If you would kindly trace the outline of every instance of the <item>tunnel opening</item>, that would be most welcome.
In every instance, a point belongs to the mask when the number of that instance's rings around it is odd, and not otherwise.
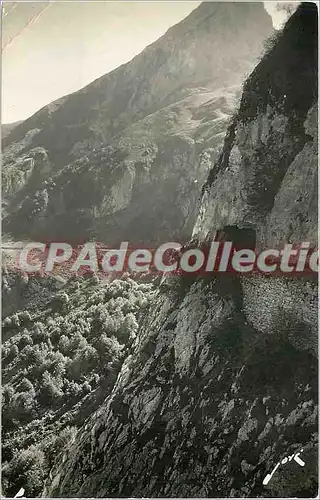
[[[232,242],[235,249],[248,249],[255,250],[256,246],[256,231],[252,228],[240,228],[235,225],[227,225],[221,229],[216,231],[215,241],[223,242],[230,241]]]

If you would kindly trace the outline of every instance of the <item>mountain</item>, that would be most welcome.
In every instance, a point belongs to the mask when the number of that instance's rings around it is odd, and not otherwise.
[[[129,356],[124,361],[116,383],[100,408],[88,418],[83,426],[57,459],[44,490],[44,496],[53,497],[315,497],[318,491],[317,416],[317,330],[318,326],[317,281],[310,278],[254,276],[221,274],[215,277],[187,277],[168,281],[157,294],[147,316],[141,324],[139,334]],[[205,241],[221,228],[234,234],[255,233],[258,248],[268,243],[279,244],[285,239],[292,241],[307,241],[314,238],[317,210],[314,204],[317,186],[317,28],[318,16],[316,3],[302,3],[246,81],[239,108],[226,134],[222,153],[212,167],[203,191],[200,214],[194,232],[194,239]],[[262,481],[277,465],[277,470],[266,486]],[[300,455],[304,463],[291,459]]]
[[[11,133],[12,130],[21,123],[23,123],[20,121],[18,121],[13,123],[3,124],[1,126],[1,137],[4,138]]]
[[[260,3],[214,3],[202,3],[183,21],[170,29],[159,39],[132,60],[75,93],[53,102],[13,129],[4,139],[4,160],[2,188],[7,210],[4,225],[5,231],[16,237],[43,239],[82,240],[93,237],[114,243],[127,239],[135,243],[141,242],[148,243],[173,239],[186,240],[190,237],[196,216],[197,199],[207,175],[209,162],[215,159],[231,115],[235,108],[241,84],[244,78],[252,69],[263,48],[263,42],[272,32],[271,18]]]
[[[160,285],[137,283],[129,278],[108,282],[94,276],[61,282],[54,276],[44,278],[20,276],[8,267],[3,279],[4,339],[2,352],[3,388],[3,488],[5,496],[13,496],[22,486],[27,497],[174,497],[179,498],[222,497],[313,498],[318,492],[317,420],[318,416],[318,281],[309,276],[266,276],[262,274],[228,274],[168,277]],[[232,118],[220,123],[223,136],[220,153],[216,114],[224,101],[202,101],[196,105],[193,97],[208,93],[193,90],[178,102],[183,110],[192,103],[203,121],[194,129],[204,141],[194,151],[194,162],[205,163],[199,215],[194,205],[193,245],[205,246],[218,234],[246,243],[254,241],[256,249],[281,247],[285,242],[316,244],[318,150],[317,146],[318,18],[316,3],[302,3],[281,31],[269,40],[266,53],[247,78]],[[6,166],[16,170],[18,161],[34,166],[64,192],[66,182],[76,182],[78,170],[79,183],[75,185],[83,202],[102,154],[122,166],[120,140],[140,143],[142,131],[150,134],[158,148],[163,121],[170,103],[119,132],[114,144],[98,147],[87,155],[97,163],[83,163],[85,156],[61,166],[48,160],[53,153],[32,142],[38,135],[37,131],[13,132],[7,137]],[[12,217],[13,202],[28,192],[37,180],[31,176],[20,192],[6,190],[10,211],[6,224],[14,224],[18,232],[19,211]],[[178,129],[170,139],[173,149],[187,132],[184,113]],[[150,187],[140,203],[145,207],[147,196],[156,199]],[[153,186],[160,190],[158,171],[153,173]],[[120,202],[119,192],[126,193],[124,180],[114,200]],[[231,86],[215,92],[232,96]],[[277,467],[267,486],[262,480]],[[191,167],[183,178],[185,182],[192,174]],[[174,165],[181,166],[178,150]],[[141,238],[140,228],[135,225],[137,239]],[[203,9],[223,6],[207,4]],[[172,158],[169,148],[162,152]]]

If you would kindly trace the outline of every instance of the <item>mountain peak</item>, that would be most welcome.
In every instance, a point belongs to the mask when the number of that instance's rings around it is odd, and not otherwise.
[[[98,79],[77,92],[57,101],[58,105],[52,104],[45,107],[15,129],[5,142],[6,145],[21,139],[29,129],[46,129],[49,122],[51,130],[56,119],[65,125],[68,121],[74,127],[79,122],[94,122],[101,113],[101,108],[108,108],[108,114],[111,120],[104,122],[104,136],[112,136],[130,123],[157,110],[161,101],[178,88],[188,86],[194,87],[220,81],[226,83],[225,79],[229,74],[229,80],[242,80],[244,74],[250,71],[262,49],[262,43],[272,31],[272,19],[260,3],[218,2],[204,2],[181,22],[171,28],[158,40],[150,45],[132,60]],[[41,134],[37,139],[37,146],[40,141]],[[45,145],[50,149],[50,143]]]
[[[132,60],[100,78],[79,91],[49,104],[32,117],[16,127],[4,140],[6,156],[10,164],[17,151],[24,151],[24,157],[17,164],[17,169],[29,168],[35,149],[40,147],[43,153],[38,177],[32,175],[22,191],[33,200],[45,181],[60,187],[53,188],[46,214],[54,219],[51,224],[48,219],[35,218],[31,235],[51,237],[54,225],[56,238],[70,236],[70,227],[82,231],[66,217],[60,217],[59,211],[73,213],[71,220],[86,212],[85,220],[80,223],[90,229],[94,224],[93,219],[101,218],[100,224],[104,237],[121,239],[124,231],[128,231],[128,221],[142,212],[150,215],[150,221],[145,220],[139,238],[147,242],[175,236],[179,238],[190,236],[194,210],[186,225],[184,212],[191,214],[188,205],[192,196],[197,199],[204,172],[196,174],[197,168],[193,166],[196,146],[214,136],[217,147],[222,139],[222,133],[235,104],[237,91],[261,54],[264,41],[272,31],[271,18],[260,3],[211,2],[202,4],[180,23],[174,26],[158,40],[147,47]],[[181,221],[180,229],[173,234],[172,229],[178,225],[171,213],[171,207],[180,196],[177,167],[181,154],[185,167],[183,171],[188,178],[176,217]],[[11,212],[15,211],[15,221],[24,219],[19,213],[22,193],[13,198]],[[150,207],[150,196],[145,196],[144,189],[147,184],[158,200],[157,209]],[[111,223],[110,214],[121,212],[121,222]],[[93,190],[86,195],[78,196],[84,186]],[[192,174],[188,175],[187,166],[193,164]],[[14,179],[25,178],[25,169],[22,175],[14,175]],[[11,177],[5,185],[12,191]],[[10,223],[10,231],[16,230],[18,225]],[[56,209],[62,198],[64,208]],[[155,221],[163,220],[161,230]],[[134,228],[132,237],[137,239],[138,233]],[[161,151],[169,149],[170,154],[163,155]],[[18,226],[24,231],[26,226],[19,222]],[[163,198],[161,189],[167,193],[167,199]],[[105,151],[111,145],[114,152]],[[116,185],[112,187],[112,179],[116,179]],[[145,165],[143,178],[141,165]],[[157,181],[152,171],[157,171]],[[31,209],[25,207],[24,214]]]

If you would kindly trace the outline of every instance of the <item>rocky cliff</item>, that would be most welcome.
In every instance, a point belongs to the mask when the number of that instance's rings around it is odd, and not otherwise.
[[[44,496],[89,497],[314,497],[317,493],[317,304],[317,284],[307,279],[288,278],[244,277],[226,275],[213,278],[181,279],[160,290],[132,348],[131,354],[125,361],[112,391],[99,410],[88,419],[70,447],[57,460],[44,491]],[[239,109],[227,133],[222,154],[212,167],[204,189],[200,214],[194,230],[195,239],[210,239],[216,230],[227,225],[256,231],[257,246],[276,245],[284,241],[314,240],[316,223],[317,128],[316,109],[317,83],[317,9],[315,4],[303,3],[293,15],[269,52],[253,71],[245,84]],[[300,453],[305,463],[303,467],[293,460],[280,466],[268,484],[264,487],[263,480],[285,456]]]
[[[258,248],[281,245],[286,242],[299,243],[305,239],[317,244],[317,170],[314,163],[317,151],[317,67],[316,63],[317,51],[315,44],[316,26],[308,10],[299,17],[295,16],[290,19],[278,40],[274,41],[267,56],[257,66],[245,83],[239,111],[229,127],[223,150],[218,161],[212,168],[204,189],[200,214],[192,235],[201,240],[210,237],[211,232],[231,224],[256,230]]]
[[[15,127],[4,139],[3,194],[6,204],[4,229],[15,237],[42,239],[82,240],[93,237],[113,243],[123,240],[148,243],[176,238],[184,241],[190,237],[196,216],[196,203],[211,162],[215,160],[231,115],[235,108],[241,84],[244,78],[252,69],[262,51],[262,44],[272,31],[271,19],[260,3],[224,3],[202,3],[184,21],[169,29],[167,33],[131,61],[92,83],[80,91],[50,104],[29,119]],[[205,147],[206,154],[200,154]]]

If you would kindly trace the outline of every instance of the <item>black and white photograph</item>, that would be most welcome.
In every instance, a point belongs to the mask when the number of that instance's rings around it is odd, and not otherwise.
[[[1,498],[141,498],[319,498],[318,481],[318,274],[318,2],[236,1],[97,1],[93,0],[9,1],[1,1],[1,263],[2,267],[1,420]]]

